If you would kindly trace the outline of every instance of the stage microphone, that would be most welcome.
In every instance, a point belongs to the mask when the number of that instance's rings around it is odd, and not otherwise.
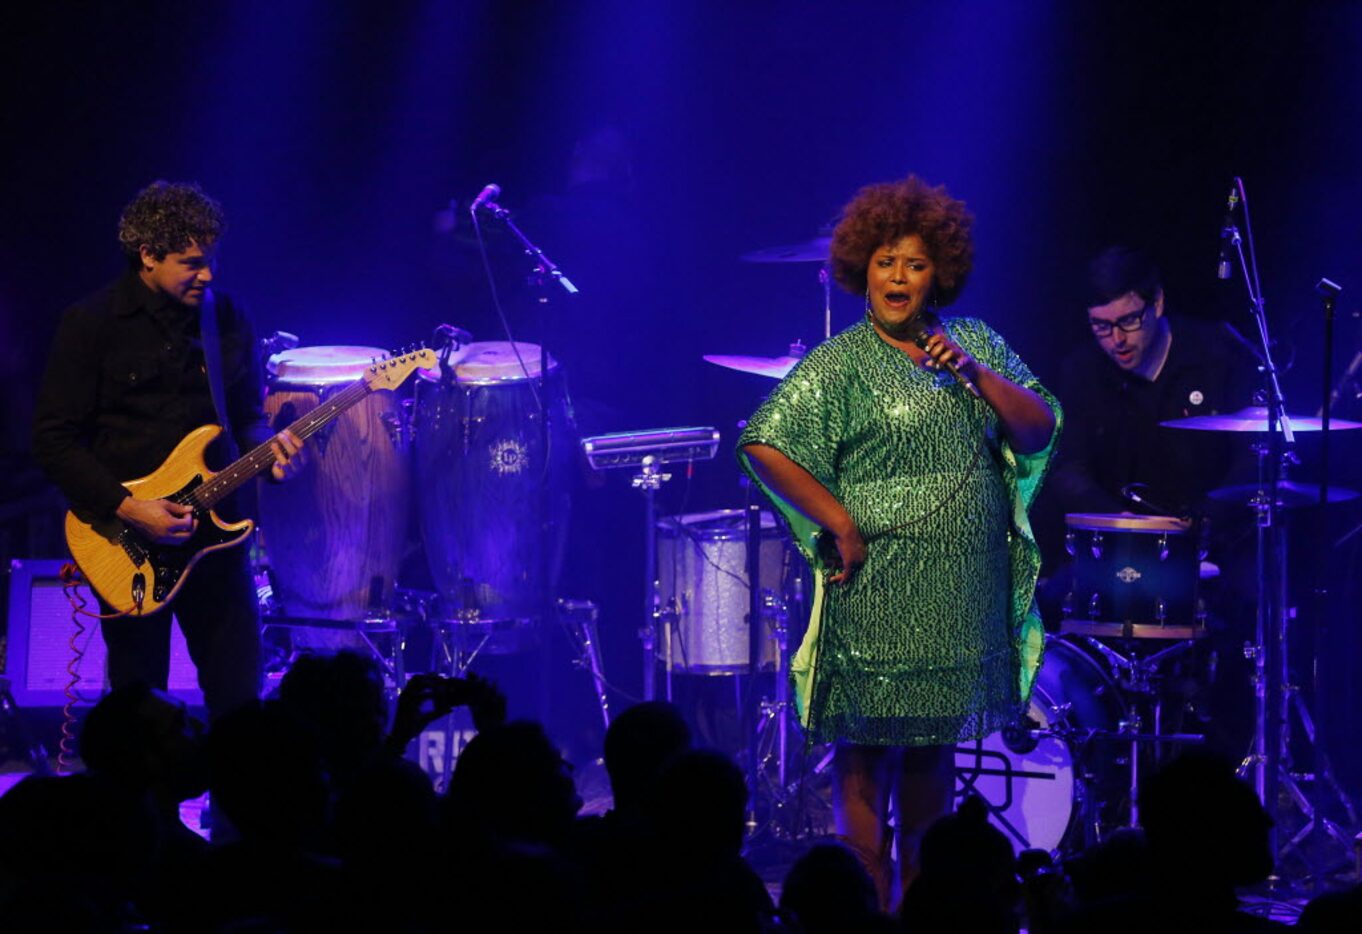
[[[925,350],[927,341],[931,334],[935,319],[924,310],[918,313],[908,324],[907,335],[919,348]],[[972,380],[958,369],[953,363],[947,362],[942,365],[966,390],[976,398],[982,398],[979,390]]]
[[[1227,208],[1221,228],[1219,252],[1217,270],[1217,278],[1221,280],[1228,280],[1231,276],[1233,249],[1238,233],[1234,225],[1233,217],[1235,208],[1239,201],[1237,186],[1232,186],[1231,190],[1227,199]]]
[[[501,192],[500,186],[494,183],[490,183],[481,190],[472,203],[470,207],[470,212],[475,212],[500,196]]]

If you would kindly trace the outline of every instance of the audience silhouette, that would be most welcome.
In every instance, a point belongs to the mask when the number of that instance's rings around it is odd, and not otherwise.
[[[485,679],[416,675],[401,691],[390,717],[383,673],[371,657],[346,652],[299,658],[281,683],[278,698],[228,712],[207,731],[174,697],[137,683],[110,693],[88,714],[80,737],[85,773],[29,777],[0,798],[0,929],[108,932],[294,932],[368,930],[413,934],[441,931],[551,931],[952,932],[1060,934],[1071,931],[1258,932],[1282,926],[1241,911],[1235,891],[1269,875],[1268,815],[1228,762],[1197,750],[1186,753],[1146,780],[1139,804],[1143,827],[1121,831],[1059,865],[1044,851],[1015,852],[973,795],[923,835],[920,874],[905,893],[898,920],[877,911],[876,888],[857,856],[836,842],[813,846],[788,870],[776,910],[766,886],[742,855],[750,818],[745,776],[726,754],[692,747],[692,734],[679,710],[663,702],[640,703],[619,714],[605,735],[604,757],[614,799],[605,815],[583,817],[571,767],[540,723],[505,720],[506,698]],[[463,747],[443,796],[403,752],[423,728],[460,705],[469,707],[477,734]],[[1300,918],[1302,931],[1361,930],[1362,888],[1318,896]],[[204,840],[180,822],[180,804],[207,789],[235,832],[233,839]]]

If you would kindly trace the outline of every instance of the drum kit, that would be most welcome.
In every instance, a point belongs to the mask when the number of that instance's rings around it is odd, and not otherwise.
[[[364,640],[401,684],[404,616],[414,615],[437,633],[441,670],[457,675],[480,653],[513,653],[534,644],[549,607],[567,628],[593,678],[603,719],[610,722],[593,604],[550,599],[566,539],[570,416],[558,364],[530,343],[454,341],[439,371],[423,371],[409,399],[374,393],[317,438],[301,476],[287,487],[261,486],[261,524],[269,566],[270,618],[299,624],[303,645],[340,629]],[[1027,711],[1015,726],[956,750],[959,784],[984,796],[996,823],[1020,846],[1074,852],[1118,825],[1136,823],[1140,774],[1167,746],[1201,741],[1199,735],[1165,731],[1162,668],[1207,636],[1203,581],[1215,574],[1194,522],[1183,517],[1071,513],[1065,519],[1072,578]],[[742,677],[758,671],[774,674],[774,697],[752,703],[750,765],[770,797],[771,821],[793,835],[809,830],[804,780],[831,760],[808,755],[796,782],[789,781],[790,702],[782,666],[799,634],[789,622],[802,620],[808,572],[770,513],[756,508],[658,517],[655,496],[668,477],[664,465],[713,458],[720,444],[713,428],[675,428],[596,436],[580,444],[595,469],[633,468],[632,486],[644,495],[646,602],[642,628],[645,697],[657,697],[656,673],[665,673],[664,697],[671,698],[673,675]],[[282,424],[322,402],[329,389],[352,382],[379,350],[365,347],[290,347],[269,355],[266,412]],[[1213,491],[1212,498],[1243,505],[1260,518],[1276,509],[1320,502],[1318,486],[1275,480]],[[824,338],[832,334],[826,237],[748,253],[744,261],[819,264],[824,297]],[[414,488],[421,537],[436,593],[415,595],[397,586]],[[1171,428],[1261,435],[1273,427],[1265,408],[1164,422]],[[807,349],[797,340],[778,356],[706,355],[717,366],[776,380],[789,373]],[[1260,620],[1255,686],[1267,677],[1265,643],[1285,636]],[[1261,766],[1270,739],[1261,699],[1252,762]],[[1319,430],[1319,419],[1291,418],[1295,431]],[[1331,488],[1327,503],[1353,499],[1355,491]],[[1334,421],[1331,429],[1358,429],[1362,423]],[[391,636],[386,648],[372,642],[374,633]]]

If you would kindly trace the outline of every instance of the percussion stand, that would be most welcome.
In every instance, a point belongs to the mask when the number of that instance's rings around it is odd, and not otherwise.
[[[662,484],[671,478],[672,474],[661,472],[659,459],[651,454],[644,457],[640,464],[640,472],[631,478],[631,486],[643,493],[645,505],[644,568],[646,585],[643,624],[639,631],[644,656],[643,687],[644,700],[656,700],[656,681],[658,622],[662,624],[661,636],[665,647],[665,697],[669,702],[672,698],[672,649],[671,614],[663,611],[657,569],[656,514],[656,495]]]

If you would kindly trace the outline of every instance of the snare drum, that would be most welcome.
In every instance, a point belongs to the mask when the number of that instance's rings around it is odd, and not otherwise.
[[[417,481],[422,494],[421,527],[429,564],[447,621],[497,635],[484,651],[497,651],[497,646],[519,646],[526,640],[507,631],[530,626],[541,617],[562,557],[569,509],[568,479],[572,456],[569,416],[556,361],[549,359],[547,379],[540,374],[540,346],[525,343],[479,342],[464,347],[449,379],[434,371],[419,371],[413,424]],[[541,426],[541,402],[549,416],[548,451],[544,448]],[[541,516],[541,493],[547,496],[548,516]]]
[[[749,627],[750,599],[746,559],[746,519],[743,510],[731,509],[712,512],[665,517],[658,522],[658,576],[663,606],[676,614],[671,643],[671,666],[673,671],[718,675],[748,672],[750,665]],[[762,512],[759,586],[780,597],[787,555],[783,539],[771,513]],[[764,671],[774,666],[777,649],[769,617],[764,614],[761,663]]]
[[[1090,635],[1174,635],[1184,639],[1203,624],[1206,615],[1199,596],[1199,550],[1190,520],[1163,516],[1076,513],[1066,515],[1066,549],[1072,560],[1072,584],[1062,603],[1066,629],[1074,632],[1073,623],[1098,626]]]
[[[260,484],[261,525],[274,578],[274,596],[284,616],[351,621],[387,614],[406,534],[409,489],[407,448],[402,438],[400,403],[394,392],[369,393],[308,440],[304,467],[288,484]],[[268,358],[269,388],[263,407],[275,431],[283,429],[329,396],[360,379],[374,358],[386,353],[378,348],[343,346],[296,347]]]

